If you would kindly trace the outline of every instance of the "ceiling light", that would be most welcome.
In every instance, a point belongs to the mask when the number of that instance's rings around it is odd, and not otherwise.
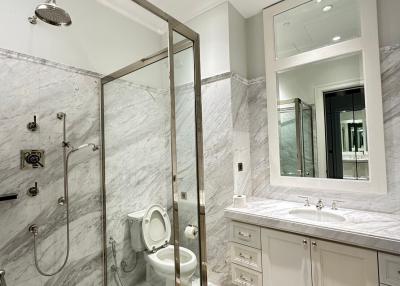
[[[316,3],[321,3],[323,1],[321,0],[316,0]]]
[[[337,42],[341,40],[341,36],[336,36],[332,38],[332,41]]]
[[[326,12],[330,11],[333,7],[333,5],[328,5],[324,7],[323,7],[322,11],[325,12]]]

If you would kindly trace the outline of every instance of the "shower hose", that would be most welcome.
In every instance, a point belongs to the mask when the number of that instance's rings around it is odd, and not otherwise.
[[[53,276],[61,272],[66,265],[69,258],[70,250],[70,221],[69,198],[69,188],[68,184],[69,180],[68,178],[69,160],[70,156],[75,152],[87,147],[91,147],[93,151],[98,151],[98,146],[92,143],[82,145],[76,148],[70,145],[66,140],[66,114],[61,112],[56,115],[59,120],[63,120],[63,158],[64,192],[64,197],[61,197],[58,201],[59,205],[66,205],[66,236],[67,244],[66,255],[63,263],[60,268],[55,271],[51,273],[46,272],[41,269],[39,265],[37,251],[37,247],[38,225],[31,225],[28,230],[33,234],[34,246],[34,260],[35,266],[37,270],[41,275],[46,276]],[[72,148],[68,151],[67,153],[67,148]]]
[[[114,278],[119,285],[120,286],[124,286],[124,285],[121,278],[120,273],[117,266],[118,265],[117,261],[117,257],[116,242],[112,237],[110,237],[110,241],[113,259],[114,264],[112,265],[111,266],[111,270],[114,274]],[[136,257],[135,264],[131,267],[133,268],[129,269],[126,261],[124,260],[121,261],[121,268],[124,273],[128,273],[133,271],[136,267],[137,263],[137,254]]]

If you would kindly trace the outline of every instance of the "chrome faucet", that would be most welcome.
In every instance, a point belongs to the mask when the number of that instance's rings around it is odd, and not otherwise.
[[[317,210],[321,211],[325,206],[322,200],[323,199],[319,199],[316,205]]]
[[[310,202],[309,197],[305,196],[297,196],[300,198],[305,199],[304,207],[305,206],[306,207],[310,207]]]

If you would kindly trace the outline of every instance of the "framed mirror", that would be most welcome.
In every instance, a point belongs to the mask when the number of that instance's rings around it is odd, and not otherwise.
[[[268,112],[271,184],[298,187],[342,190],[347,191],[383,193],[387,192],[383,123],[377,12],[377,0],[286,0],[264,10]]]

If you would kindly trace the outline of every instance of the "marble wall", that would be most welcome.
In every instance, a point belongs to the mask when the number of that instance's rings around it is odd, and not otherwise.
[[[400,123],[400,46],[395,46],[391,47],[386,47],[381,49],[381,65],[383,96],[384,124],[385,132],[386,159],[387,171],[388,195],[382,195],[355,193],[347,193],[314,189],[301,189],[269,186],[267,132],[267,115],[266,111],[267,107],[265,89],[265,83],[249,85],[249,90],[250,126],[255,127],[251,129],[251,147],[252,156],[253,196],[264,197],[293,201],[300,201],[298,195],[306,195],[311,197],[315,200],[321,197],[327,200],[336,199],[346,201],[342,205],[349,208],[394,213],[400,213],[400,177],[398,176],[400,169],[400,134],[398,130]],[[261,163],[259,165],[253,160],[257,160]],[[258,131],[263,129],[263,133]]]
[[[106,193],[107,229],[108,286],[118,285],[117,278],[111,270],[112,265],[117,264],[121,280],[127,285],[135,285],[146,282],[146,264],[142,251],[136,254],[131,246],[130,224],[126,215],[130,213],[146,209],[152,204],[159,204],[166,208],[171,205],[170,203],[172,197],[171,188],[171,163],[169,113],[170,108],[169,95],[168,91],[135,84],[133,81],[120,79],[109,83],[104,86],[104,94],[105,108],[104,112],[105,134]],[[115,264],[109,241],[112,237],[116,242],[117,256]],[[123,259],[133,271],[123,272],[120,266]],[[154,275],[150,281],[151,285],[158,285],[159,282]]]
[[[100,83],[98,75],[44,60],[0,49],[0,172],[0,194],[15,192],[19,195],[17,200],[9,202],[0,202],[0,268],[5,268],[7,283],[12,286],[41,286],[102,285],[102,266],[100,168],[100,154],[86,149],[71,157],[69,173],[69,185],[71,220],[71,245],[69,262],[61,273],[53,277],[43,277],[35,270],[33,251],[33,236],[28,231],[28,225],[35,223],[39,226],[38,245],[38,258],[40,267],[47,272],[55,271],[63,262],[66,252],[66,221],[65,206],[57,205],[57,199],[63,195],[62,122],[55,117],[58,112],[65,112],[67,116],[67,131],[68,139],[75,147],[88,142],[99,143],[99,103]],[[45,149],[45,167],[41,169],[20,170],[20,149]],[[33,120],[33,115],[37,116],[39,130],[35,132],[27,131],[27,123]],[[38,197],[29,197],[26,190],[37,182],[40,191]]]
[[[250,194],[255,180],[252,180],[251,173],[253,163],[250,152],[251,145],[250,136],[252,128],[251,124],[252,106],[248,104],[251,95],[248,91],[248,81],[235,74],[227,73],[203,81],[202,97],[203,111],[204,149],[205,179],[206,207],[206,214],[209,281],[217,285],[231,285],[227,230],[227,225],[223,218],[224,209],[231,205],[233,194]],[[243,163],[243,171],[238,171],[237,163]]]

